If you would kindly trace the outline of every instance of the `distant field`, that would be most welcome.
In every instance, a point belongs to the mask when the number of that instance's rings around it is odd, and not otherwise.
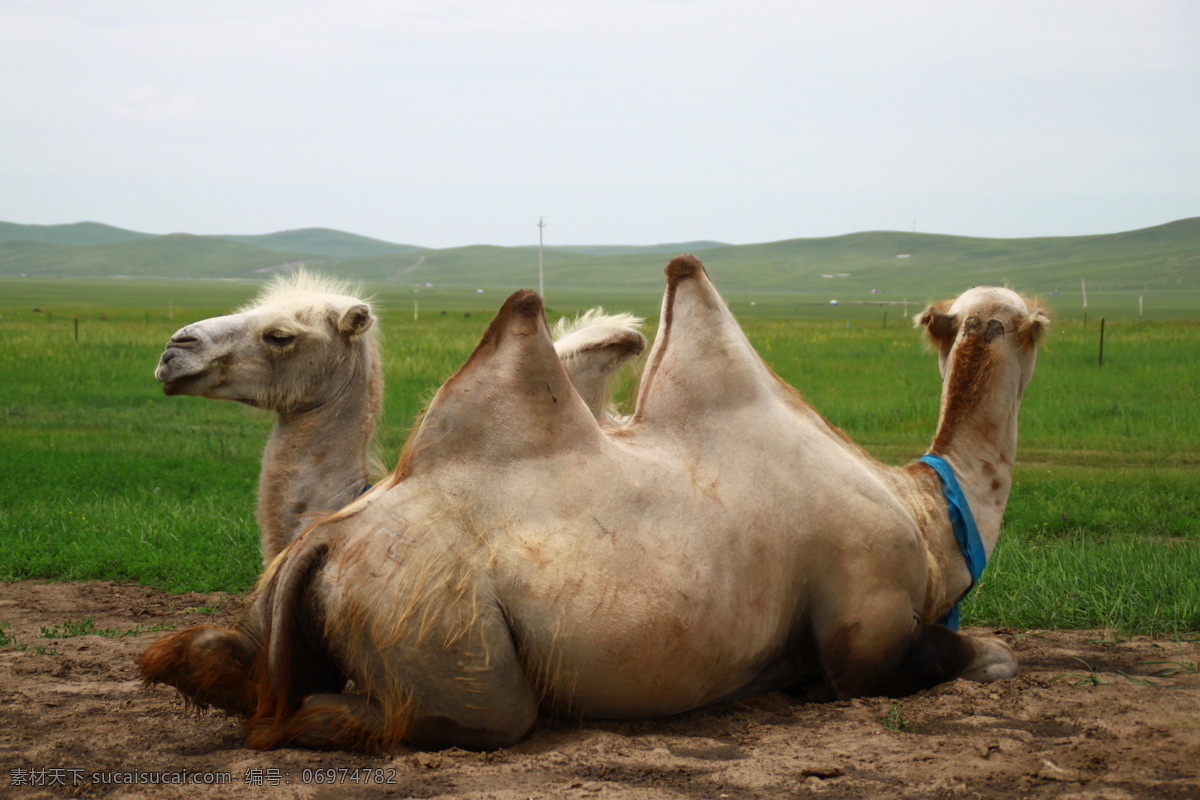
[[[225,313],[255,296],[266,280],[181,280],[98,278],[55,279],[0,276],[0,314],[6,307],[15,313],[43,306],[59,313],[91,315],[106,313],[163,315],[189,313],[201,315]],[[976,283],[958,283],[942,292],[934,289],[859,297],[843,292],[835,280],[810,291],[726,289],[730,271],[717,263],[707,265],[726,302],[739,318],[802,319],[835,323],[857,322],[902,325],[929,302],[949,297]],[[1055,294],[1012,283],[1011,288],[1043,299],[1059,321],[1137,320],[1158,321],[1200,318],[1200,292],[1179,289],[1104,291],[1089,287],[1086,309],[1079,285]],[[536,273],[531,280],[519,281],[501,288],[465,286],[407,287],[367,282],[363,284],[383,308],[400,317],[412,317],[414,308],[422,319],[442,314],[493,314],[512,290],[536,287]],[[549,315],[573,314],[598,304],[656,317],[662,297],[662,264],[653,269],[655,284],[644,288],[612,287],[605,289],[559,288],[550,283],[545,290]],[[345,277],[334,270],[328,274]]]
[[[232,404],[163,396],[151,372],[170,333],[188,321],[228,311],[257,292],[257,284],[226,282],[1,279],[0,284],[0,543],[0,578],[132,580],[173,589],[246,591],[253,584],[260,564],[253,509],[259,455],[271,422],[268,416]],[[1129,302],[1090,297],[1089,318],[1060,311],[1023,404],[1016,481],[998,554],[966,608],[966,622],[1023,627],[1110,627],[1157,632],[1200,631],[1200,436],[1200,315],[1187,296],[1168,320],[1165,294],[1147,305],[1147,314],[1103,312]],[[814,296],[769,294],[756,297],[734,292],[729,301],[764,359],[833,422],[885,462],[902,463],[925,452],[936,421],[939,381],[933,357],[924,351],[901,306],[830,305]],[[393,463],[415,414],[472,349],[503,293],[449,290],[419,294],[379,289],[386,353],[387,396],[378,449],[386,463]],[[657,292],[552,292],[549,305],[555,314],[599,304],[657,314]],[[1100,314],[1107,314],[1103,367],[1098,366]]]

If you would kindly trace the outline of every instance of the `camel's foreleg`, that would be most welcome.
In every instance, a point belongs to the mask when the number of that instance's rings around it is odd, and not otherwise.
[[[256,701],[256,693],[252,679],[253,665],[259,645],[243,631],[223,628],[212,625],[203,625],[163,636],[144,651],[137,661],[145,684],[162,683],[173,686],[181,692],[187,701],[202,708],[212,707],[247,717],[253,712]]]
[[[822,662],[828,682],[840,699],[868,695],[905,696],[957,678],[986,682],[1011,678],[1018,674],[1017,661],[1011,649],[998,639],[964,636],[937,624],[919,624],[906,598],[897,596],[889,602],[887,594],[853,608],[853,616],[835,621],[819,639]]]
[[[910,642],[918,627],[909,592],[892,590],[852,598],[852,602],[831,603],[829,615],[817,620],[815,631],[821,663],[827,682],[839,699],[890,693],[887,688],[905,658]]]
[[[894,696],[907,695],[956,678],[987,682],[1012,678],[1018,673],[1017,662],[1012,650],[998,639],[971,637],[959,634],[937,624],[921,624],[918,629],[887,692]]]
[[[908,695],[957,678],[986,682],[1012,678],[1019,672],[1015,655],[1007,645],[995,638],[978,638],[961,635],[937,624],[920,624],[890,670],[882,660],[874,665],[874,672],[864,664],[850,665],[843,663],[840,674],[830,675],[830,681],[839,697],[880,694],[896,697]]]

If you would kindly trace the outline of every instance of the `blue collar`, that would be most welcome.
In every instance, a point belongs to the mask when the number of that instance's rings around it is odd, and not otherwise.
[[[948,613],[937,621],[951,630],[958,630],[960,613],[959,604],[979,579],[986,565],[987,556],[972,513],[950,465],[941,457],[927,454],[919,460],[934,469],[940,478],[955,536],[971,576],[971,584]]]

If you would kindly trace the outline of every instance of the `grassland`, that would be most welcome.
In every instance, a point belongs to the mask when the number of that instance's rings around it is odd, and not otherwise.
[[[269,416],[227,403],[163,396],[151,373],[164,341],[186,321],[226,312],[257,291],[252,282],[50,281],[0,279],[0,578],[130,580],[172,589],[244,591],[253,585],[260,564],[253,508],[259,455],[271,423]],[[1103,367],[1098,366],[1098,319],[1060,313],[1025,397],[1015,485],[997,555],[965,608],[965,622],[1018,627],[1103,627],[1173,633],[1200,629],[1200,307],[1200,302],[1168,319],[1127,313],[1107,319]],[[728,294],[752,341],[769,364],[837,425],[886,463],[902,463],[925,452],[936,419],[939,383],[936,368],[898,306],[830,305],[799,295],[733,293]],[[384,461],[393,462],[416,412],[473,348],[501,294],[462,289],[419,294],[381,285],[388,390],[378,445]],[[597,304],[654,314],[658,296],[647,291],[624,289],[613,292],[564,291],[550,297],[555,315]]]

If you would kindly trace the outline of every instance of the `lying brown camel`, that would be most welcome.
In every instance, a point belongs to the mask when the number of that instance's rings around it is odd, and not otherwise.
[[[234,313],[194,322],[176,331],[161,356],[155,374],[167,395],[194,395],[235,401],[274,412],[277,417],[262,457],[257,508],[264,562],[268,565],[317,513],[337,510],[368,489],[370,466],[369,448],[381,408],[383,379],[375,313],[356,287],[301,270],[274,280],[253,302]],[[643,351],[647,342],[639,330],[642,321],[631,315],[605,315],[601,309],[561,323],[559,349],[573,381],[590,400],[596,420],[609,421],[607,381],[620,366]]]
[[[661,322],[629,424],[606,433],[574,390],[553,348],[537,295],[520,291],[509,298],[464,366],[440,388],[391,476],[377,489],[305,531],[268,569],[235,629],[206,626],[166,635],[140,657],[143,679],[175,685],[190,702],[246,716],[248,746],[374,749],[400,744],[486,748],[513,744],[529,732],[539,713],[579,718],[642,718],[673,714],[759,692],[785,688],[844,698],[872,694],[903,695],[954,677],[995,681],[1017,673],[1013,652],[996,639],[965,637],[939,624],[973,581],[936,471],[924,462],[894,469],[875,462],[797,396],[757,356],[696,259],[682,256],[669,263]],[[1005,288],[976,288],[919,315],[938,352],[944,379],[940,419],[931,450],[958,477],[960,511],[969,504],[979,525],[975,549],[991,553],[1010,486],[1019,400],[1034,368],[1036,344],[1049,320],[1037,306]]]

